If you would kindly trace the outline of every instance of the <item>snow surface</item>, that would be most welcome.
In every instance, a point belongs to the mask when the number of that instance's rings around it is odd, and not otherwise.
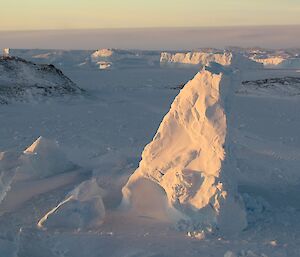
[[[287,93],[291,89],[294,93],[297,86],[290,77],[299,77],[297,70],[275,69],[239,70],[240,89],[245,87],[242,82],[251,81],[247,93],[235,92],[228,110],[231,118],[230,141],[234,143],[229,150],[229,156],[235,156],[235,167],[232,171],[238,193],[243,198],[248,224],[246,228],[237,235],[223,235],[218,230],[208,233],[201,228],[186,230],[189,224],[181,223],[175,227],[168,220],[152,218],[144,215],[137,216],[133,213],[119,208],[122,198],[121,190],[138,165],[143,148],[150,141],[178,92],[174,89],[185,83],[198,72],[198,67],[193,66],[185,69],[175,67],[141,66],[137,63],[125,69],[112,69],[104,73],[91,67],[82,68],[65,64],[62,71],[88,93],[84,98],[50,98],[41,102],[20,102],[0,106],[0,171],[1,185],[9,184],[21,155],[40,136],[52,139],[50,145],[59,143],[57,151],[65,155],[67,163],[74,163],[76,168],[45,177],[35,171],[35,179],[24,176],[20,183],[11,183],[12,187],[1,187],[1,192],[8,190],[0,207],[0,256],[36,257],[123,256],[290,256],[300,256],[299,195],[300,140],[299,97]],[[38,227],[39,221],[48,213],[70,197],[75,197],[77,191],[86,200],[71,200],[60,206],[68,215],[60,215],[59,211],[49,215],[49,223],[45,222],[42,229]],[[256,82],[276,78],[275,91],[272,86],[255,91]],[[71,59],[84,59],[92,53],[85,54],[81,51],[69,53]],[[143,187],[145,194],[137,197],[149,197],[148,190],[153,194],[153,184]],[[31,56],[54,51],[42,50],[30,50]],[[165,206],[163,201],[153,201],[154,206]],[[66,221],[68,226],[58,226],[56,221]],[[5,199],[11,204],[3,212]],[[95,228],[90,228],[89,221],[96,222]],[[81,206],[88,206],[87,217]],[[78,223],[65,217],[71,214]],[[163,207],[157,215],[165,214]],[[93,201],[94,193],[98,196],[97,201]],[[104,208],[94,203],[100,203],[101,198]],[[292,86],[285,87],[286,82]],[[278,79],[283,79],[283,85]]]

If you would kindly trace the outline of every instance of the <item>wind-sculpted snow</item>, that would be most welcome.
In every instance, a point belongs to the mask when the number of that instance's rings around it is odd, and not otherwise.
[[[57,142],[46,139],[40,136],[35,142],[22,153],[12,152],[4,152],[0,154],[0,214],[4,212],[8,212],[13,210],[34,196],[53,190],[58,187],[65,185],[75,180],[80,168],[69,161],[61,150]]]
[[[48,212],[38,223],[38,227],[44,229],[48,228],[71,229],[95,229],[99,227],[103,222],[105,215],[105,208],[102,199],[104,195],[104,190],[99,187],[96,180],[94,179],[83,182],[66,196],[66,199],[61,202],[53,209]]]
[[[214,64],[210,67],[206,67],[187,83],[173,102],[170,110],[161,123],[153,141],[145,147],[139,167],[130,178],[123,190],[123,204],[136,211],[139,215],[143,215],[161,219],[168,219],[172,221],[186,220],[195,226],[219,228],[224,232],[238,232],[246,226],[245,212],[235,189],[233,173],[234,168],[234,158],[230,138],[230,103],[233,93],[238,85],[238,74],[218,64]]]
[[[67,77],[59,70],[52,65],[38,65],[17,57],[0,57],[0,103],[9,103],[15,101],[25,101],[36,100],[46,96],[56,96],[71,95],[79,93],[83,91],[79,88]]]

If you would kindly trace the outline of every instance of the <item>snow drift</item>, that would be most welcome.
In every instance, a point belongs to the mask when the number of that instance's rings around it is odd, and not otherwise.
[[[105,216],[105,208],[102,199],[104,195],[104,190],[98,186],[96,179],[94,179],[83,182],[66,196],[66,199],[61,202],[54,208],[47,213],[38,223],[38,227],[44,229],[48,228],[63,229],[95,229],[99,227],[102,223]]]
[[[0,213],[7,212],[13,210],[28,200],[35,196],[55,189],[64,185],[70,184],[77,180],[82,172],[78,166],[69,161],[61,150],[57,142],[40,137],[36,141],[21,154],[14,152],[4,152],[0,154]]]
[[[76,165],[69,161],[57,142],[41,137],[40,137],[21,154],[5,152],[0,154],[0,215],[4,213],[13,211],[32,198],[38,195],[49,192],[67,185],[78,185],[86,176],[86,172]],[[105,210],[102,198],[105,194],[103,189],[99,187],[96,180],[94,179],[83,182],[68,194],[65,199],[54,208],[49,211],[38,223],[38,227],[43,228],[80,229],[86,228],[87,229],[96,228],[102,224],[105,214]]]
[[[18,173],[31,178],[43,178],[76,169],[77,167],[76,165],[69,161],[64,153],[60,148],[59,144],[55,141],[50,140],[43,137],[39,137],[31,146],[27,148],[24,152],[19,158],[21,165],[17,169]]]
[[[4,57],[0,57],[0,103],[8,103],[12,101],[28,101],[31,99],[37,99],[43,96],[59,96],[77,94],[83,91],[75,85],[75,84],[58,69],[51,65],[39,65],[17,57],[2,56]]]
[[[218,53],[204,52],[195,52],[179,53],[175,53],[161,52],[160,62],[163,64],[182,64],[199,65],[203,66],[207,65],[212,62],[218,63],[224,66],[234,65],[237,64],[246,68],[250,68],[254,69],[263,67],[262,65],[255,62],[238,54],[235,54],[231,52],[222,52]]]
[[[142,154],[142,160],[138,168],[129,179],[123,190],[123,205],[141,215],[164,220],[174,221],[185,220],[197,227],[211,227],[219,229],[226,233],[238,232],[245,227],[247,223],[243,204],[236,191],[233,174],[235,169],[233,152],[230,136],[231,131],[230,122],[230,100],[239,82],[237,70],[231,68],[235,68],[243,57],[239,57],[232,61],[231,67],[227,68],[215,63],[205,68],[186,84],[174,101],[169,112],[164,118],[152,142],[147,145]],[[227,53],[223,58],[228,58]]]

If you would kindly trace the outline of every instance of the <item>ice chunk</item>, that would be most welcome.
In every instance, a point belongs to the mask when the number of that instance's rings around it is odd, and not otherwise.
[[[18,173],[22,174],[22,176],[27,176],[33,178],[39,178],[46,177],[57,174],[69,171],[76,168],[74,164],[67,160],[66,156],[61,150],[58,143],[54,141],[41,137],[39,137],[32,145],[25,150],[23,155],[20,156],[20,160],[22,164],[18,169]]]
[[[64,200],[46,214],[38,223],[38,227],[42,228],[71,229],[95,229],[99,227],[102,223],[105,216],[105,208],[102,199],[104,195],[104,191],[98,185],[96,180],[92,179],[82,183],[67,195],[65,200]]]
[[[229,149],[231,144],[230,129],[230,98],[239,82],[235,79],[236,72],[224,72],[219,65],[210,69],[204,69],[195,76],[193,80],[187,83],[173,102],[170,110],[163,120],[152,142],[145,147],[140,164],[123,189],[123,205],[134,210],[139,206],[138,213],[142,207],[147,216],[158,217],[152,213],[157,213],[163,209],[175,210],[183,214],[175,216],[174,211],[166,212],[169,216],[169,220],[180,219],[188,219],[193,223],[201,226],[216,227],[220,229],[225,233],[234,233],[242,230],[247,224],[243,203],[237,193],[232,175],[235,169],[233,152]],[[162,188],[145,192],[145,188],[150,182]],[[163,208],[160,204],[152,204],[160,202],[165,204]]]

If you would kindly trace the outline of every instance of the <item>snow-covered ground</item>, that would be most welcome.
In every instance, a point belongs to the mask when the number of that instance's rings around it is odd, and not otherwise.
[[[300,256],[300,228],[299,222],[300,214],[299,204],[300,164],[300,108],[299,81],[300,73],[295,70],[258,69],[244,70],[235,75],[239,88],[234,92],[230,106],[230,140],[233,146],[228,149],[234,153],[234,169],[230,172],[244,203],[247,217],[248,226],[236,235],[224,235],[217,230],[207,233],[198,228],[192,228],[185,224],[171,224],[169,220],[159,219],[147,214],[137,216],[120,207],[122,199],[122,189],[130,176],[137,168],[145,145],[150,142],[179,91],[175,89],[193,78],[200,68],[196,66],[186,68],[137,65],[129,68],[120,67],[103,71],[90,67],[85,69],[71,65],[61,65],[62,72],[85,91],[85,95],[68,98],[47,98],[43,101],[21,102],[0,106],[0,220],[0,256],[36,257],[153,256]],[[154,199],[155,208],[164,207],[150,185],[145,184],[139,197],[141,204],[148,198]],[[72,53],[72,58],[84,59],[93,53],[84,54]],[[31,54],[41,54],[40,50],[31,50]],[[180,147],[173,141],[174,147]],[[186,147],[192,147],[188,142]]]

